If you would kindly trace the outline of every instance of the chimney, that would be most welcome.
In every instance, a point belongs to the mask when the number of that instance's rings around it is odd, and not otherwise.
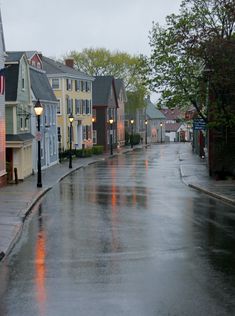
[[[74,58],[70,57],[66,59],[65,60],[65,65],[71,68],[74,68]]]

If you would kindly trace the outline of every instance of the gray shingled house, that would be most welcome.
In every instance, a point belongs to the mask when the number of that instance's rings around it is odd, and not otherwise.
[[[9,168],[9,180],[14,180],[14,174],[13,169],[17,170],[18,179],[23,179],[32,173],[32,148],[33,136],[31,133],[31,115],[32,111],[31,94],[30,84],[29,67],[26,56],[24,52],[7,52],[6,62],[5,60],[6,91],[5,95],[6,101],[6,158]]]
[[[41,144],[41,161],[42,169],[44,169],[58,163],[58,148],[57,125],[57,111],[58,101],[54,94],[46,74],[46,72],[40,69],[30,66],[30,77],[31,81],[32,101],[34,106],[38,98],[43,106],[43,113],[41,119],[41,131],[42,135]],[[33,143],[33,169],[36,170],[37,166],[37,145],[35,140]],[[36,126],[37,124],[35,115],[32,115],[32,134],[35,135],[36,133]]]

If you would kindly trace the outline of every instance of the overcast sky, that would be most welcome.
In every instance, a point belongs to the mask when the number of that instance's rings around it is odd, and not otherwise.
[[[152,21],[158,22],[164,26],[166,15],[178,12],[181,0],[64,0],[0,0],[2,12],[2,16],[5,38],[6,50],[37,50],[49,57],[60,58],[71,50],[76,50],[80,51],[85,48],[96,48],[103,47],[113,51],[118,50],[127,52],[131,54],[143,54],[148,55],[150,51],[148,35],[151,29]]]

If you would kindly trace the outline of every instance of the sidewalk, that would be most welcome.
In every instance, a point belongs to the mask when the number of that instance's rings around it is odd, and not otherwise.
[[[191,146],[190,144],[186,144],[187,147],[181,146],[182,149],[179,155],[180,165],[180,171],[183,182],[190,187],[210,195],[227,203],[231,204],[235,206],[235,180],[223,180],[217,181],[209,177],[206,162],[207,161],[200,158],[200,157],[192,153]]]
[[[43,195],[62,179],[72,172],[82,167],[110,158],[110,154],[106,154],[85,158],[73,159],[73,169],[68,169],[68,161],[49,168],[42,172],[42,188],[37,188],[37,175],[33,175],[18,184],[9,185],[0,189],[0,261],[8,254],[20,236],[23,226],[24,221],[27,216],[34,205]],[[235,206],[235,181],[216,181],[209,178],[205,161],[192,153],[190,144],[179,144],[179,163],[182,180],[186,185],[232,204]],[[113,156],[120,155],[134,150],[130,148],[123,148],[117,153],[115,151]],[[142,145],[133,147],[135,149],[142,148]],[[172,146],[163,144],[159,146]]]

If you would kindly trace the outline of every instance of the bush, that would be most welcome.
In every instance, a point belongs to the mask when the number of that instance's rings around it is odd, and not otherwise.
[[[75,152],[75,156],[77,157],[81,157],[79,158],[84,157],[88,157],[92,156],[93,150],[92,152],[92,148],[85,148],[83,149],[76,149]]]
[[[132,135],[134,136],[130,135],[130,143],[133,143],[133,145],[138,145],[139,144],[141,139],[140,134],[134,134]]]
[[[125,133],[125,145],[129,145],[130,143],[130,136],[128,132],[126,130]]]
[[[95,145],[97,146],[93,146],[92,150],[93,154],[97,155],[102,154],[103,154],[104,150],[104,146],[103,146]]]

